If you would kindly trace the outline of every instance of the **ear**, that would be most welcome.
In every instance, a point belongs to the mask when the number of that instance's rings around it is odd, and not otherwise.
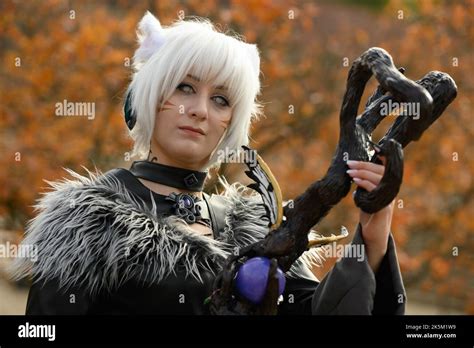
[[[142,65],[164,44],[165,40],[164,31],[158,19],[154,16],[148,11],[146,13],[139,23],[138,28],[137,35],[139,46],[134,55],[133,59],[135,65]]]

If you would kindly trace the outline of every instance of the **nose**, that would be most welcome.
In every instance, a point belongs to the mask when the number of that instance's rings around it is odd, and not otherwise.
[[[208,109],[207,100],[208,100],[207,96],[203,93],[204,94],[196,95],[195,99],[194,97],[191,104],[188,109],[188,115],[192,117],[195,117],[199,119],[206,119],[208,116]]]

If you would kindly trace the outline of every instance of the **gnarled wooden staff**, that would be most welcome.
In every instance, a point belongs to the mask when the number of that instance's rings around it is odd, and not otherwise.
[[[212,314],[275,314],[277,309],[278,285],[276,281],[269,282],[266,295],[262,303],[258,306],[252,305],[244,300],[237,300],[233,293],[233,282],[238,265],[248,258],[260,256],[272,259],[268,278],[273,280],[277,265],[286,272],[298,257],[310,247],[323,245],[345,236],[328,237],[309,242],[308,233],[350,190],[352,178],[346,173],[348,160],[380,162],[373,150],[379,155],[386,157],[385,171],[380,183],[373,191],[369,192],[361,188],[357,188],[354,198],[356,205],[367,213],[375,213],[389,204],[398,194],[402,182],[403,172],[403,148],[414,140],[418,140],[426,129],[436,121],[456,96],[457,88],[452,78],[447,74],[436,71],[429,72],[420,80],[414,82],[403,75],[404,69],[396,69],[391,56],[382,48],[371,48],[355,60],[349,72],[346,89],[340,113],[340,129],[339,142],[331,164],[325,176],[309,186],[307,190],[295,199],[291,207],[287,206],[283,209],[284,221],[279,215],[270,219],[273,228],[263,240],[241,249],[238,255],[229,257],[224,268],[216,279],[214,292],[210,300],[210,310]],[[382,107],[391,101],[401,103],[414,103],[419,111],[417,115],[404,116],[399,115],[385,135],[377,144],[373,142],[370,135],[386,115],[381,115]],[[357,111],[367,82],[373,74],[380,84],[369,100],[362,115],[357,116]]]

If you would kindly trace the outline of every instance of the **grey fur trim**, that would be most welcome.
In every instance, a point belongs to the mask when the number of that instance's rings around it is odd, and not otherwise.
[[[251,244],[264,238],[269,231],[269,221],[260,195],[254,191],[239,183],[235,183],[230,186],[224,178],[220,176],[219,181],[225,187],[223,196],[228,200],[231,209],[228,209],[225,218],[226,226],[222,234],[226,240],[232,240],[239,236],[242,242],[237,247]]]
[[[37,252],[35,259],[17,258],[11,268],[12,278],[17,279],[30,275],[37,281],[55,279],[59,280],[60,287],[82,286],[92,295],[102,290],[112,290],[131,279],[146,282],[157,283],[179,269],[202,282],[201,272],[208,271],[215,274],[220,270],[225,259],[235,249],[257,241],[265,236],[268,231],[268,221],[261,217],[266,213],[258,194],[246,196],[246,187],[239,184],[229,185],[223,180],[228,207],[225,218],[226,227],[217,240],[200,235],[187,226],[185,222],[175,217],[156,218],[156,205],[150,210],[143,201],[130,193],[119,180],[114,177],[88,171],[87,177],[66,169],[73,178],[55,182],[46,182],[53,188],[40,198],[34,207],[37,214],[26,226],[26,236],[22,244],[34,247]]]
[[[175,217],[156,218],[156,205],[152,210],[148,209],[145,203],[134,196],[113,176],[105,176],[99,172],[95,174],[88,171],[89,178],[66,169],[75,180],[64,179],[58,182],[47,182],[54,189],[44,194],[35,206],[37,215],[27,223],[25,240],[21,244],[35,247],[37,254],[34,261],[27,258],[17,258],[11,269],[13,279],[17,279],[30,275],[39,280],[59,279],[60,287],[83,286],[93,294],[102,289],[112,289],[132,278],[145,281],[158,282],[179,268],[202,282],[201,272],[206,270],[214,273],[219,270],[223,261],[234,247],[240,247],[261,237],[261,233],[255,236],[251,235],[252,229],[240,229],[232,234],[228,232],[217,240],[202,236],[190,229],[185,222]],[[238,196],[240,190],[235,186],[229,187],[226,197],[231,205],[227,218],[232,225],[235,221],[243,221],[245,212],[242,207],[255,208],[255,203],[245,202],[246,198]]]

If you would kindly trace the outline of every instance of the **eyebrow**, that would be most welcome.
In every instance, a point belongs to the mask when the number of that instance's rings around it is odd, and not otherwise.
[[[201,80],[197,77],[193,75],[189,74],[186,76],[198,82],[201,82]],[[217,86],[214,88],[222,90],[227,90],[227,87],[220,85],[222,86]]]

